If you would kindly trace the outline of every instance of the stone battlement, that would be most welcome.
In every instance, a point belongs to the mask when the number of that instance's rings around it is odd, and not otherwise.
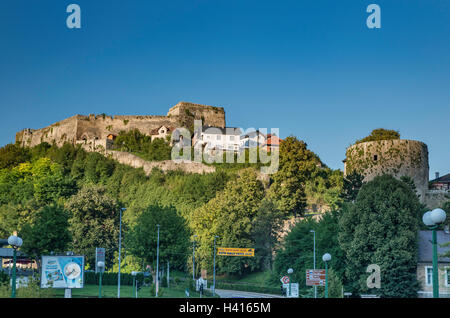
[[[163,126],[172,129],[184,127],[189,129],[193,126],[194,120],[198,119],[203,121],[204,125],[211,126],[225,127],[225,112],[223,107],[217,107],[184,102],[180,102],[171,108],[166,116],[160,115],[121,115],[109,116],[105,114],[95,115],[90,113],[88,116],[78,114],[55,123],[47,127],[39,129],[24,129],[16,134],[16,143],[24,147],[32,147],[44,142],[61,146],[65,143],[77,144],[91,142],[99,144],[106,144],[108,136],[116,136],[122,131],[128,131],[136,129],[146,135],[152,136],[155,130]]]

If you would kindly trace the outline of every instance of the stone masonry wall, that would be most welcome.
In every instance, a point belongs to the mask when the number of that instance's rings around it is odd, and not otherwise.
[[[81,115],[77,115],[63,120],[41,129],[26,129],[21,131],[16,134],[16,142],[22,146],[27,146],[32,147],[44,142],[61,146],[67,141],[76,145],[77,141],[85,139],[90,140],[96,138],[103,141],[110,134],[118,135],[122,131],[129,131],[137,128],[143,134],[150,135],[152,130],[156,129],[164,125],[173,128],[185,127],[189,129],[193,125],[194,119],[202,119],[205,125],[214,126],[225,127],[225,113],[222,107],[216,107],[183,102],[180,102],[169,110],[167,116],[123,116],[91,115],[87,116]]]
[[[385,174],[390,174],[397,178],[405,175],[410,177],[415,181],[416,188],[422,202],[423,202],[428,188],[429,167],[428,160],[428,152],[427,145],[419,141],[397,139],[399,140],[388,140],[359,143],[347,148],[344,175],[350,174],[353,170],[365,176],[364,181],[371,181],[374,177]]]

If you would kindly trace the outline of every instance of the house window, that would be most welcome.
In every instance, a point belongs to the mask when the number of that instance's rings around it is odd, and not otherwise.
[[[230,136],[230,141],[234,141],[234,136]]]
[[[221,135],[217,135],[217,140],[221,140]]]
[[[432,285],[433,268],[432,266],[425,266],[426,285]]]
[[[446,287],[450,287],[450,267],[446,267],[445,270],[445,285]]]

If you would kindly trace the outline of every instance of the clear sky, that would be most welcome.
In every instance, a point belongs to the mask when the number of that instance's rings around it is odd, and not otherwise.
[[[285,1],[215,0],[129,1],[95,0],[1,0],[0,8],[0,146],[14,141],[16,132],[25,128],[41,128],[75,114],[146,114],[165,115],[170,107],[181,100],[225,107],[227,125],[248,128],[279,128],[281,137],[293,135],[306,141],[311,149],[331,168],[342,169],[346,148],[357,139],[367,136],[373,128],[399,129],[402,138],[420,140],[428,144],[431,178],[436,170],[443,174],[450,172],[450,0],[397,0],[381,1],[335,0]],[[66,25],[66,6],[76,2],[81,8],[81,29],[68,29]],[[381,6],[381,29],[368,29],[366,8],[371,2]]]

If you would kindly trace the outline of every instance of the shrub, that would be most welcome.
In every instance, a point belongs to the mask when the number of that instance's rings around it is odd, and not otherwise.
[[[104,272],[102,278],[102,285],[117,285],[118,279],[118,273]],[[85,279],[84,284],[88,285],[92,284],[95,285],[99,283],[99,275],[94,272],[85,272]],[[128,285],[133,286],[133,275],[126,273],[121,273],[121,285]],[[136,275],[136,280],[140,283],[145,282],[143,274]]]

